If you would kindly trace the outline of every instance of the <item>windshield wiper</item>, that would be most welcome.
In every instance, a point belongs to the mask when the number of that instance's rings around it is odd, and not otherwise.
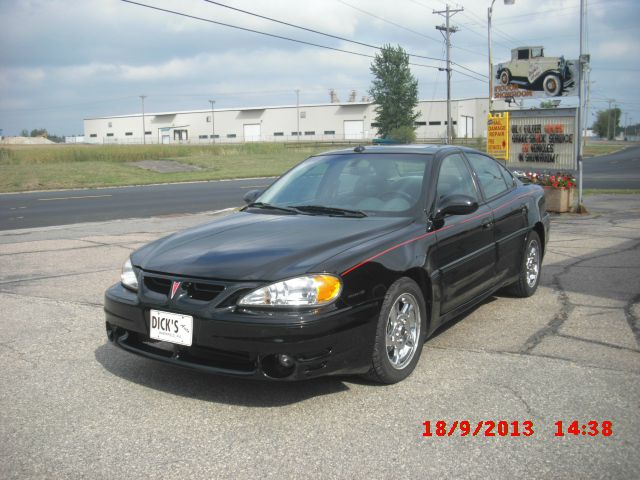
[[[262,202],[252,202],[247,205],[242,209],[243,211],[249,208],[254,208],[270,210],[281,211],[294,214],[298,214],[299,213],[296,209],[292,208],[278,206]]]
[[[318,205],[297,205],[291,207],[301,212],[313,214],[350,217],[358,218],[367,217],[366,213],[360,210],[353,210],[334,207],[330,207]]]

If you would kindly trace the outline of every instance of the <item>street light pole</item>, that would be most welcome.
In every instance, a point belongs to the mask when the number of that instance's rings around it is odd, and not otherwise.
[[[492,11],[495,1],[493,0],[488,10],[488,55],[489,67],[488,71],[489,75],[489,113],[491,113],[493,109],[493,90],[492,49]],[[515,2],[515,0],[504,0],[504,5],[513,5]]]
[[[297,125],[297,129],[296,133],[297,141],[299,141],[300,137],[300,122],[299,101],[299,95],[300,91],[301,90],[297,89],[295,90],[296,94],[296,107]]]
[[[145,123],[145,116],[144,101],[146,97],[146,95],[140,95],[142,106],[142,134],[143,144],[146,144]]]
[[[209,100],[209,101],[211,105],[211,116],[212,130],[211,143],[215,143],[215,131],[214,114],[214,110],[215,100]]]

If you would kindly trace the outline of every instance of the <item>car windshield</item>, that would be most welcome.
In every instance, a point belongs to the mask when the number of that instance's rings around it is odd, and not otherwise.
[[[406,215],[415,207],[421,195],[426,166],[431,159],[431,155],[403,154],[357,154],[346,154],[321,155],[307,160],[291,170],[277,181],[259,197],[257,205],[267,205],[281,207],[291,207],[304,214],[343,216],[385,215]]]

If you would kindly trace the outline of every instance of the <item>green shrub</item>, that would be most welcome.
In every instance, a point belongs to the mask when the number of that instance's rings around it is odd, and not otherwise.
[[[390,131],[389,138],[396,143],[403,144],[410,144],[416,142],[416,134],[414,128],[407,126],[403,126],[394,128]]]

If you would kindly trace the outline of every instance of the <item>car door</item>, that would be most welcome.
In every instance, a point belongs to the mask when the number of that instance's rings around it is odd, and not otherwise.
[[[434,213],[438,211],[438,207],[448,195],[467,195],[479,203],[479,209],[469,215],[447,215],[436,226],[437,247],[434,258],[437,270],[441,278],[441,313],[445,314],[477,297],[493,285],[496,253],[494,245],[492,216],[490,208],[483,203],[466,160],[460,153],[453,153],[443,158],[440,164],[437,180],[435,206]]]
[[[506,169],[491,157],[478,153],[465,152],[465,156],[469,161],[487,203],[493,214],[494,226],[493,230],[496,247],[496,279],[498,283],[518,273],[524,245],[524,239],[527,233],[527,217],[528,213],[526,199],[518,197],[515,179]]]

